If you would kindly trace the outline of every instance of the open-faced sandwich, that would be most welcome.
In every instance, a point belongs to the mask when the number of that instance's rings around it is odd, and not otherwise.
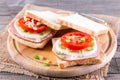
[[[59,38],[53,38],[53,47],[52,51],[55,53],[58,65],[60,68],[64,68],[69,66],[82,65],[98,64],[104,62],[105,58],[105,55],[101,48],[98,38],[98,35],[104,34],[108,34],[107,33],[109,29],[107,26],[97,23],[82,16],[78,14],[74,14],[63,18],[59,18],[57,22],[62,25],[67,26],[74,29],[79,30],[74,32],[69,32],[63,35]]]
[[[61,16],[57,14],[50,11],[43,11],[39,12],[41,11],[31,10],[26,10],[24,16],[18,19],[16,19],[8,30],[9,33],[13,38],[21,43],[33,48],[43,48],[46,44],[53,36],[56,32],[57,29],[58,31],[61,27],[61,25],[57,23],[56,22],[57,19],[61,17]]]

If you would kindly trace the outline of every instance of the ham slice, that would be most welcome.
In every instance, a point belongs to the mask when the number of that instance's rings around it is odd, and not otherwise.
[[[40,43],[47,39],[52,37],[54,33],[53,31],[53,33],[49,33],[49,34],[39,39],[41,40],[37,41],[36,42],[36,38],[31,38],[25,37],[19,34],[15,28],[14,24],[13,22],[9,30],[9,31],[16,36],[24,40],[34,43]],[[29,33],[29,35],[30,35],[30,34]]]

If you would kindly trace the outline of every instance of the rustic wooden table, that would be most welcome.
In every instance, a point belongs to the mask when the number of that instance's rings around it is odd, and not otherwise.
[[[22,9],[24,5],[28,3],[37,5],[42,6],[46,6],[56,8],[67,10],[71,10],[73,11],[86,13],[95,14],[105,14],[107,15],[118,16],[119,18],[120,14],[120,5],[119,7],[120,0],[0,0],[0,31],[2,31],[14,16]],[[120,80],[120,41],[119,43],[120,39],[120,34],[118,37],[118,48],[116,53],[111,62],[108,73],[108,77],[104,78],[107,80]],[[0,80],[39,80],[37,79],[36,78],[23,75],[19,75],[10,73],[0,73]]]

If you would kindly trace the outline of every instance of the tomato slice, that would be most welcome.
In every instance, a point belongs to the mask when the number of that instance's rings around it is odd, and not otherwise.
[[[64,46],[67,48],[74,50],[79,50],[84,49],[92,45],[92,38],[89,34],[82,32],[72,32],[64,34],[61,38],[61,42],[63,45]]]
[[[27,19],[27,21],[24,20],[24,17],[23,17],[18,20],[18,24],[19,24],[21,28],[25,29],[27,31],[38,33],[39,33],[45,30],[47,26],[45,24],[41,24],[37,26],[38,25],[36,25],[38,21],[34,20],[34,23],[35,27],[31,27],[27,24],[25,23],[30,22],[32,22],[32,18],[26,17]]]

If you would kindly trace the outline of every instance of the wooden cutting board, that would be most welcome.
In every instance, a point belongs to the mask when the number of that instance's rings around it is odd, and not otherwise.
[[[101,64],[85,66],[79,66],[71,67],[63,69],[59,69],[57,66],[56,62],[55,57],[52,51],[51,52],[52,45],[51,41],[46,45],[44,49],[34,49],[26,46],[16,41],[12,38],[9,35],[7,41],[7,45],[9,52],[9,53],[14,61],[25,68],[26,69],[38,74],[45,75],[43,76],[58,77],[68,77],[77,76],[89,73],[96,70],[101,68],[102,67],[111,60],[111,59],[115,53],[117,45],[116,37],[113,31],[111,29],[107,35],[105,35],[99,36],[100,42],[102,45],[102,47],[104,51],[105,52],[107,57],[105,62]],[[16,19],[22,16],[23,16],[25,10],[28,9],[32,9],[41,11],[48,10],[52,11],[65,16],[65,15],[69,15],[73,13],[74,12],[68,11],[67,11],[56,9],[51,8],[47,7],[42,7],[27,5],[27,6],[23,8],[23,10],[19,12],[16,16],[11,22],[8,26],[9,28],[11,24],[15,19]],[[36,55],[41,55],[50,60],[51,62],[50,66],[44,66],[42,63],[42,61],[34,59],[35,54]],[[61,32],[57,32],[56,36],[59,36]],[[67,31],[65,30],[66,31],[61,31],[63,32]]]
[[[117,44],[116,37],[113,31],[110,29],[109,33],[107,35],[99,36],[100,42],[101,40],[102,48],[103,48],[105,53],[107,57],[106,56],[106,61],[103,63],[95,65],[78,66],[66,68],[64,69],[59,69],[56,63],[56,60],[54,55],[52,51],[51,52],[52,46],[51,41],[46,45],[44,49],[34,49],[26,46],[16,41],[12,38],[9,35],[7,41],[7,46],[10,54],[13,60],[26,69],[38,74],[45,75],[43,76],[58,77],[68,77],[77,76],[89,73],[98,69],[99,69],[109,62],[115,53]],[[41,64],[42,61],[34,59],[35,54],[36,55],[41,55],[50,60],[51,62],[50,66],[44,66],[42,62]],[[56,36],[57,36],[61,35],[59,31]],[[64,32],[63,30],[62,32]]]

